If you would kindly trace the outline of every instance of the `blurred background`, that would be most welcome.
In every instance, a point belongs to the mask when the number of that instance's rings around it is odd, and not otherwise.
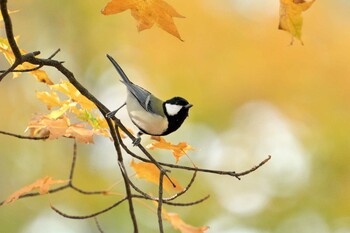
[[[208,232],[229,233],[331,233],[350,233],[350,143],[349,139],[350,95],[350,4],[349,0],[317,1],[304,15],[303,46],[297,41],[290,47],[290,34],[277,30],[278,22],[279,1],[242,0],[202,1],[167,0],[186,19],[174,19],[184,43],[156,27],[139,33],[136,29],[136,23],[128,11],[117,15],[105,16],[99,12],[108,1],[79,1],[9,0],[9,9],[20,11],[11,15],[15,34],[19,36],[19,47],[28,51],[40,50],[43,57],[49,57],[57,48],[62,49],[56,58],[65,62],[65,66],[73,72],[78,80],[112,110],[121,105],[125,98],[125,87],[118,81],[119,77],[106,57],[107,53],[113,56],[132,80],[164,99],[177,95],[185,97],[194,105],[187,120],[179,131],[165,138],[175,143],[186,141],[197,149],[188,154],[197,166],[210,169],[243,171],[251,168],[271,154],[272,160],[258,170],[238,180],[230,177],[200,173],[194,186],[180,201],[189,202],[210,194],[211,198],[202,204],[191,207],[167,207],[168,212],[176,212],[189,224],[197,226],[210,225]],[[50,203],[70,215],[87,215],[98,211],[117,201],[120,196],[84,196],[70,190],[54,194],[20,200],[12,204],[0,207],[0,231],[25,233],[98,232],[93,220],[72,220],[63,218],[50,209]],[[71,162],[73,142],[68,139],[49,141],[31,141],[0,135],[0,200],[4,199],[13,192],[48,174],[56,179],[67,179]],[[0,130],[23,134],[29,121],[35,113],[48,113],[47,109],[35,96],[35,91],[48,91],[48,87],[26,74],[15,80],[9,75],[0,84]],[[86,190],[103,190],[115,184],[115,192],[123,193],[123,186],[112,145],[108,139],[95,137],[95,145],[78,145],[78,157],[74,183]],[[99,223],[105,232],[132,232],[127,204],[99,216]],[[136,208],[140,232],[157,232],[157,220],[152,203],[136,202]],[[172,173],[184,186],[190,178],[190,173],[176,171]],[[57,83],[65,77],[53,69],[45,68],[52,80]],[[168,151],[154,152],[157,159],[175,162]],[[136,184],[156,193],[155,187],[139,179]],[[126,125],[132,128],[124,109],[118,115]],[[8,67],[7,61],[0,57],[0,70]],[[176,232],[169,224],[165,223],[165,232]],[[191,166],[190,161],[185,157],[178,163]],[[144,136],[143,143],[148,145],[149,139]],[[132,160],[125,154],[126,161]]]

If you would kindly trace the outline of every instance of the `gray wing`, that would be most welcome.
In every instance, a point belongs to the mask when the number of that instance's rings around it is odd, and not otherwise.
[[[112,57],[107,54],[108,59],[112,62],[113,66],[115,67],[122,79],[121,82],[125,84],[126,85],[128,90],[137,100],[144,109],[149,112],[160,115],[162,112],[162,101],[157,98],[151,94],[151,93],[139,86],[131,82],[117,62]]]
[[[131,82],[125,82],[121,81],[127,86],[128,91],[134,96],[143,108],[147,111],[152,113],[157,114],[153,109],[151,103],[150,99],[151,101],[152,94],[148,91],[139,86],[134,84]]]

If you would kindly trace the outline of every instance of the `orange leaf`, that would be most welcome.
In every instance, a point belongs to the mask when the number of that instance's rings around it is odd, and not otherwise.
[[[58,119],[51,119],[46,116],[39,115],[39,116],[34,117],[28,125],[26,130],[30,129],[31,131],[31,136],[36,136],[39,132],[44,131],[48,131],[49,133],[49,139],[56,139],[64,135],[65,135],[67,129],[70,123],[69,124],[69,119],[66,117],[62,117]]]
[[[160,172],[158,167],[151,163],[141,162],[137,163],[132,160],[130,164],[130,165],[134,170],[135,171],[138,178],[144,179],[148,181],[157,185],[159,185],[159,182]],[[175,191],[179,192],[183,190],[181,186],[175,179],[171,178],[171,179],[176,186],[175,189],[169,180],[165,177],[164,176],[163,183],[163,187],[166,191],[170,192],[171,191]]]
[[[152,139],[156,140],[159,142],[155,142],[148,145],[145,147],[148,149],[154,150],[155,149],[162,149],[171,150],[177,162],[178,162],[181,157],[187,153],[187,151],[192,150],[194,149],[186,142],[181,142],[176,145],[173,144],[165,140],[164,138],[160,137],[152,137]]]
[[[7,39],[1,38],[0,39],[0,52],[2,52],[10,64],[13,64],[15,60],[15,57],[12,51]],[[30,71],[29,73],[33,75],[37,78],[38,81],[45,83],[49,85],[53,84],[53,83],[49,78],[45,71],[38,69],[39,70]],[[17,69],[22,70],[32,69],[36,67],[36,66],[29,63],[24,63],[21,65],[17,66]],[[15,78],[19,76],[21,72],[13,72],[13,78]],[[24,54],[28,53],[26,51],[21,49],[21,54]]]
[[[50,186],[56,184],[61,184],[66,182],[68,181],[60,180],[53,180],[52,177],[48,176],[46,176],[42,178],[37,180],[33,183],[22,188],[18,190],[12,194],[4,201],[3,205],[6,204],[16,201],[19,197],[32,191],[37,189],[38,190],[40,194],[44,194],[48,193]]]
[[[64,136],[76,138],[77,142],[86,143],[91,143],[95,142],[93,140],[94,131],[89,129],[84,128],[84,126],[80,124],[74,124],[76,125],[71,125],[66,131]]]
[[[186,223],[180,218],[178,214],[174,213],[167,213],[163,208],[163,215],[165,219],[166,220],[170,222],[174,229],[178,230],[182,233],[203,233],[207,230],[210,228],[208,226],[196,227],[190,225]]]
[[[155,23],[162,29],[181,40],[182,40],[174,23],[173,17],[185,18],[181,15],[170,5],[162,0],[113,0],[108,2],[104,9],[100,12],[105,15],[116,14],[124,11],[130,9],[132,16],[136,19],[138,23],[137,27],[139,31],[151,28]]]
[[[62,136],[76,138],[77,142],[88,143],[93,143],[93,135],[98,132],[91,129],[86,128],[83,124],[71,124],[68,118],[64,115],[56,119],[52,119],[47,116],[40,115],[35,117],[34,117],[27,127],[27,130],[30,130],[30,136],[46,135],[50,135],[48,139],[56,139]]]
[[[292,39],[291,44],[293,44],[293,40],[294,36],[296,38],[303,44],[301,37],[301,32],[303,23],[302,12],[308,10],[315,1],[315,0],[308,1],[308,2],[304,0],[280,0],[280,14],[279,29],[282,30],[289,32],[292,36]]]

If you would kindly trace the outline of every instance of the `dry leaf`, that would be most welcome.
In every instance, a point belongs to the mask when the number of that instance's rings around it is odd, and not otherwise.
[[[48,193],[50,186],[56,184],[60,184],[65,183],[68,181],[60,180],[53,180],[52,177],[48,176],[46,176],[42,178],[37,180],[33,183],[22,188],[18,190],[12,194],[4,201],[3,205],[6,204],[16,201],[19,197],[32,191],[37,189],[38,190],[40,194],[44,194]]]
[[[158,149],[162,149],[171,150],[177,162],[178,162],[181,157],[187,153],[187,151],[192,150],[194,149],[186,142],[181,142],[176,145],[171,143],[167,141],[162,137],[150,137],[153,139],[157,141],[146,146],[147,149],[152,149],[150,150]]]
[[[207,230],[210,228],[208,226],[196,227],[190,225],[186,223],[180,218],[178,214],[174,213],[167,213],[163,208],[163,213],[164,219],[170,222],[174,229],[178,230],[182,233],[203,233]]]
[[[138,178],[144,179],[148,181],[157,185],[159,185],[159,182],[160,172],[158,167],[151,163],[141,162],[137,163],[132,160],[130,164],[130,165],[134,170],[135,171]],[[171,179],[176,186],[175,189],[169,180],[165,177],[164,176],[163,183],[163,187],[167,192],[174,191],[179,192],[183,190],[182,186],[175,179],[171,178]]]
[[[93,135],[101,135],[110,138],[109,128],[105,119],[98,114],[97,117],[95,112],[97,109],[94,103],[81,94],[69,81],[62,81],[58,84],[54,84],[49,87],[53,90],[50,92],[37,92],[37,97],[48,106],[48,110],[58,106],[58,109],[52,110],[48,115],[47,113],[46,118],[54,120],[57,119],[73,119],[70,121],[76,122],[76,118],[86,122],[90,125],[92,129],[87,128],[87,126],[80,124],[72,124],[68,123],[61,127],[62,131],[59,135],[55,134],[56,130],[52,130],[50,127],[54,121],[48,121],[47,119],[39,125],[38,118],[35,122],[33,119],[28,127],[31,131],[31,135],[35,135],[40,132],[42,132],[46,129],[52,135],[48,139],[53,139],[61,136],[72,137],[76,138],[78,142],[91,143],[93,142]],[[59,94],[64,94],[67,98],[64,100],[59,99]],[[41,122],[44,119],[40,119]]]
[[[72,125],[68,128],[67,129],[64,136],[76,138],[77,142],[86,143],[91,143],[95,142],[93,140],[94,131],[89,129],[87,129],[83,126],[85,125],[78,124],[74,124],[76,125]]]
[[[308,10],[315,1],[315,0],[308,1],[300,0],[280,0],[280,14],[279,29],[289,32],[292,36],[292,39],[291,44],[293,44],[293,41],[294,37],[296,38],[303,44],[301,37],[302,26],[303,24],[302,12]]]
[[[137,27],[139,31],[151,28],[155,23],[162,29],[176,37],[182,40],[178,31],[174,23],[173,17],[185,18],[181,15],[170,5],[162,0],[113,0],[108,2],[104,9],[100,12],[105,15],[116,14],[124,11],[130,9],[132,16],[136,19],[138,23]]]
[[[68,118],[64,115],[56,119],[49,118],[48,116],[38,115],[32,119],[28,125],[26,130],[30,130],[30,136],[36,136],[40,135],[41,136],[44,132],[49,135],[48,139],[56,139],[63,136],[67,137],[76,138],[77,142],[86,143],[93,143],[93,137],[96,133],[96,130],[86,128],[86,126],[82,124],[71,124]]]
[[[50,119],[50,118],[46,116],[38,115],[33,118],[28,125],[26,131],[29,129],[31,133],[30,137],[31,136],[37,136],[39,132],[44,131],[42,130],[50,132],[49,133],[49,139],[56,139],[64,135],[70,123],[68,118],[66,117],[62,117],[58,119]]]

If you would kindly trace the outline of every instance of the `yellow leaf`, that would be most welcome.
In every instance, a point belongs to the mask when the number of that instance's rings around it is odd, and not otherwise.
[[[63,103],[61,102],[59,97],[56,92],[50,92],[52,93],[44,92],[36,92],[36,94],[37,98],[44,102],[47,106],[49,110],[50,109],[53,107],[57,106],[61,106]]]
[[[47,194],[51,185],[58,184],[66,183],[68,181],[60,180],[53,180],[52,177],[48,176],[46,176],[42,178],[37,180],[33,183],[22,188],[18,190],[12,194],[4,201],[3,205],[6,204],[16,201],[19,197],[28,193],[32,191],[37,189],[38,190],[40,194]]]
[[[66,95],[70,98],[75,102],[79,103],[81,106],[83,108],[89,111],[90,111],[95,108],[96,108],[95,104],[84,96],[75,88],[73,84],[72,84],[68,81],[61,81],[61,83],[59,84],[51,85],[50,88],[61,92]]]
[[[153,137],[151,138],[158,141],[153,143],[152,143],[146,146],[147,149],[152,149],[150,150],[158,149],[162,149],[171,150],[177,162],[178,162],[181,157],[187,153],[187,151],[192,150],[194,149],[186,142],[181,142],[176,145],[171,143],[167,141],[162,137]]]
[[[144,179],[148,181],[157,185],[159,185],[159,182],[160,172],[158,167],[151,163],[141,162],[137,163],[132,160],[130,164],[130,165],[134,170],[135,171],[138,178]],[[163,187],[167,192],[174,191],[179,192],[183,190],[182,186],[175,179],[171,178],[171,179],[176,186],[175,189],[169,180],[164,176],[163,183]]]
[[[289,32],[292,36],[292,39],[291,43],[292,45],[293,41],[294,36],[296,38],[303,44],[301,37],[302,26],[303,24],[302,12],[308,10],[315,1],[315,0],[308,1],[308,2],[304,0],[280,0],[280,14],[279,29],[282,30]]]
[[[72,102],[74,103],[64,104],[60,107],[62,108],[60,108],[51,112],[48,116],[50,119],[56,119],[60,117],[70,109],[75,106],[76,106],[76,103]]]
[[[182,40],[174,23],[173,17],[185,18],[181,15],[170,5],[162,0],[113,0],[108,2],[104,9],[100,12],[105,15],[116,14],[124,11],[130,9],[131,15],[135,18],[138,23],[137,27],[139,31],[151,28],[155,23],[162,29],[181,40]]]
[[[208,226],[196,227],[190,225],[186,223],[180,218],[178,214],[174,213],[167,213],[163,208],[162,212],[163,212],[164,219],[170,222],[174,229],[178,230],[182,233],[203,233],[207,230],[210,228]]]

